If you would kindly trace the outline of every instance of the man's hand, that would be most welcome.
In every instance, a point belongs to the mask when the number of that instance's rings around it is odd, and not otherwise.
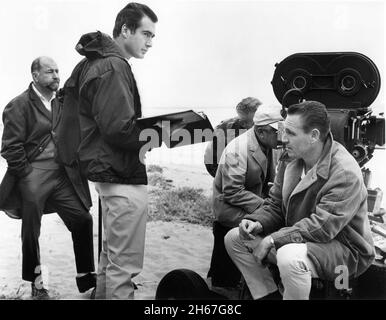
[[[256,261],[262,263],[260,264],[264,264],[264,261],[272,248],[274,247],[272,239],[273,238],[269,235],[263,239],[253,251],[253,255]]]
[[[263,229],[261,224],[257,221],[255,222],[247,219],[243,219],[239,225],[239,234],[241,239],[244,240],[254,240],[258,234],[262,232]]]

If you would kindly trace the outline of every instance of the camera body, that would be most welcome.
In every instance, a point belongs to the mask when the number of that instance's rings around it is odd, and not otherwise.
[[[379,93],[381,82],[380,74],[376,66],[369,58],[362,54],[354,52],[330,52],[328,53],[297,53],[289,56],[275,65],[276,69],[271,83],[276,97],[283,107],[283,111],[292,104],[305,100],[311,100],[318,101],[324,104],[328,110],[331,121],[331,130],[335,140],[344,145],[357,161],[361,167],[371,159],[376,146],[385,146],[385,120],[383,116],[372,115],[371,105]]]

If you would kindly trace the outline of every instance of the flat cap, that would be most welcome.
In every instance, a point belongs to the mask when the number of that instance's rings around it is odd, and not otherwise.
[[[255,114],[254,118],[253,120],[255,125],[260,126],[262,126],[269,125],[277,130],[278,128],[278,122],[284,120],[281,115],[281,109],[282,109],[281,105],[274,104],[276,105],[264,105],[260,106]]]

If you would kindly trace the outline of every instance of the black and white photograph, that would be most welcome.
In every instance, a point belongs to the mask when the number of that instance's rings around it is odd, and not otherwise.
[[[0,193],[0,300],[149,300],[143,315],[180,317],[206,314],[243,317],[238,307],[250,300],[386,300],[386,197],[385,107],[386,55],[385,27],[386,5],[384,1],[343,0],[281,1],[255,0],[110,0],[6,0],[1,2],[0,99],[1,122]],[[209,307],[205,309],[157,308],[155,303],[169,300],[206,301]]]

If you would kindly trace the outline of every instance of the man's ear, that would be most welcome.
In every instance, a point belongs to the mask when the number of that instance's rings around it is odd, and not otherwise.
[[[121,33],[122,35],[125,39],[129,37],[129,35],[131,35],[135,33],[136,32],[133,32],[130,28],[125,25],[127,24],[123,24],[121,29]]]
[[[261,138],[264,136],[264,130],[262,128],[255,126],[254,129],[256,134]]]
[[[126,39],[126,37],[127,39],[130,33],[131,33],[130,29],[125,25],[127,24],[123,24],[121,28],[121,31],[122,37]]]
[[[37,78],[39,73],[37,71],[33,71],[35,72],[32,72],[32,75],[33,81],[38,83],[38,79]]]
[[[311,135],[311,142],[312,144],[318,141],[319,139],[320,141],[320,133],[319,129],[315,128],[313,130],[312,128]]]

